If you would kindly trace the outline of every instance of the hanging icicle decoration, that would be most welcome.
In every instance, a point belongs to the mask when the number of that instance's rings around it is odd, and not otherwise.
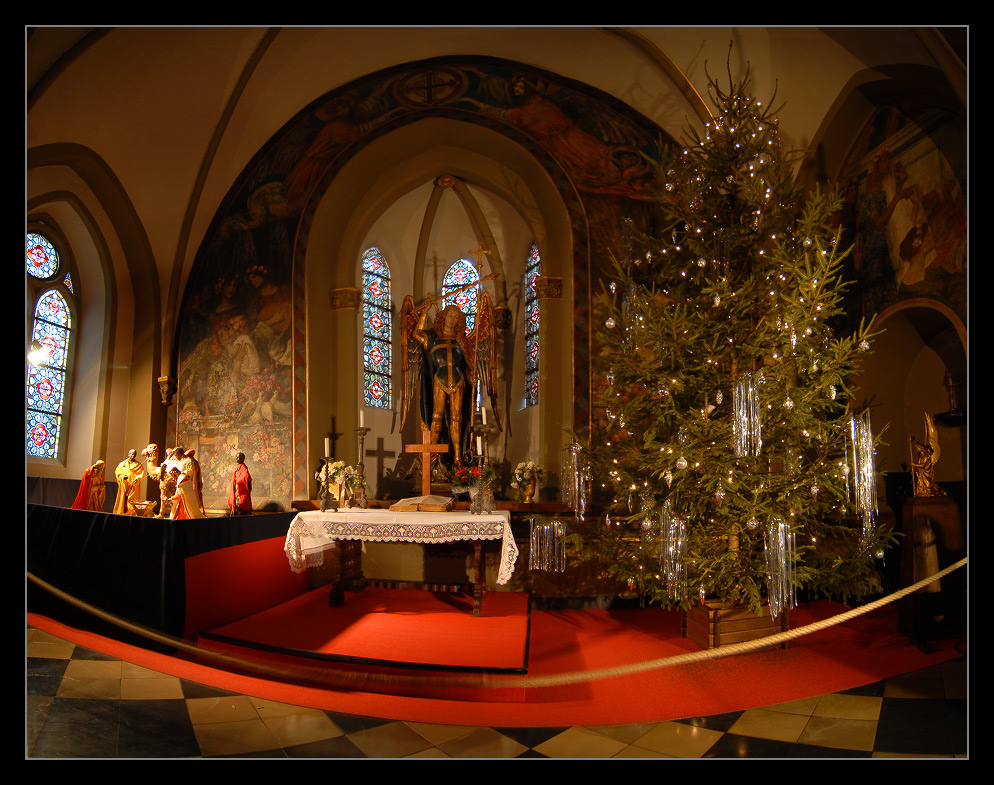
[[[533,516],[531,520],[529,570],[564,572],[565,568],[565,539],[566,529],[563,521],[543,519],[537,521]]]
[[[563,500],[573,511],[577,519],[582,523],[587,507],[587,490],[590,471],[581,457],[582,447],[577,441],[573,441],[568,447],[563,450],[561,465],[561,471]]]
[[[847,449],[845,477],[847,496],[853,504],[861,519],[863,532],[862,543],[866,546],[875,528],[874,516],[877,512],[876,484],[874,473],[874,458],[875,454],[869,408],[861,414],[850,416],[847,431]]]
[[[665,579],[666,591],[671,600],[681,602],[688,598],[688,588],[686,567],[687,563],[687,537],[685,520],[672,514],[671,501],[667,500],[662,507],[660,519],[661,539],[660,567]]]
[[[789,523],[779,516],[775,516],[771,523],[765,537],[765,551],[767,566],[767,582],[769,606],[772,617],[779,617],[784,610],[796,605],[795,572],[795,537]]]
[[[736,457],[744,457],[748,455],[760,456],[762,445],[759,393],[760,378],[751,373],[746,373],[734,387],[733,404],[733,422]]]

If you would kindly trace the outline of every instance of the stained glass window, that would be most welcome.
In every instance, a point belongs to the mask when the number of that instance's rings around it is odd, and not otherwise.
[[[391,381],[392,359],[391,340],[392,334],[391,283],[389,266],[378,249],[373,247],[365,251],[362,258],[363,305],[362,309],[363,327],[363,355],[364,369],[363,392],[365,405],[389,410],[392,406],[392,394]]]
[[[43,352],[28,364],[27,383],[26,454],[31,457],[57,458],[60,444],[60,431],[65,404],[65,391],[71,332],[71,319],[68,303],[58,290],[50,289],[42,294],[36,304],[31,338],[32,346],[36,343],[42,347]]]
[[[443,276],[442,291],[444,298],[444,306],[451,304],[457,305],[466,316],[466,330],[468,335],[474,327],[478,300],[478,287],[472,286],[462,289],[468,285],[479,281],[480,275],[472,263],[465,259],[460,259],[453,264]]]
[[[525,322],[525,407],[538,404],[539,386],[539,351],[540,347],[539,336],[540,312],[536,289],[536,280],[540,275],[540,254],[537,244],[532,244],[526,264],[525,281],[525,302],[524,306]]]
[[[26,267],[28,274],[37,279],[46,279],[51,277],[57,272],[59,265],[59,257],[57,252],[50,241],[41,234],[30,232],[26,235]]]

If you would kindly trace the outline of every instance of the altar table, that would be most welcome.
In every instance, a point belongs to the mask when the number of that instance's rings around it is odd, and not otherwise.
[[[483,592],[480,559],[482,541],[500,539],[502,544],[497,581],[502,586],[510,581],[518,555],[510,524],[510,513],[506,510],[497,510],[489,514],[473,514],[465,511],[449,512],[398,512],[380,509],[353,508],[348,510],[301,512],[291,522],[286,538],[285,551],[292,570],[298,572],[324,563],[324,553],[341,540],[373,542],[409,542],[425,544],[438,544],[459,541],[474,541],[476,548],[476,588],[474,592],[474,615],[479,615],[479,605]]]

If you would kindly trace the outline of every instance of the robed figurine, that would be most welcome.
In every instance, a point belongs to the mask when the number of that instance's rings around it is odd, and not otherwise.
[[[77,495],[71,508],[79,510],[103,511],[106,495],[106,491],[104,475],[105,461],[99,460],[85,470],[79,487]]]
[[[422,427],[430,431],[430,444],[449,442],[452,452],[450,461],[460,468],[472,454],[470,435],[475,392],[485,390],[490,400],[497,428],[501,428],[495,387],[496,361],[496,334],[494,308],[488,293],[480,291],[474,329],[467,336],[465,314],[453,303],[436,313],[433,323],[428,322],[428,311],[451,292],[416,306],[412,296],[405,297],[401,312],[402,344],[402,430],[412,401],[419,390]]]
[[[244,453],[239,453],[236,457],[236,464],[232,481],[228,491],[228,506],[233,516],[248,514],[252,512],[251,492],[252,488],[252,479],[249,471],[244,462],[245,458]]]
[[[113,510],[114,514],[127,515],[136,515],[134,503],[141,502],[141,483],[145,476],[144,466],[137,460],[138,454],[134,448],[128,451],[127,458],[119,464],[115,472],[115,477],[118,483],[118,490]]]

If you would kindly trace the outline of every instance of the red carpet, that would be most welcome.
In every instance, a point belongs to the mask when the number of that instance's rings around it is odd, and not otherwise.
[[[222,651],[219,642],[322,659],[408,667],[428,667],[439,671],[527,673],[529,622],[529,603],[527,594],[511,592],[488,592],[482,603],[480,617],[472,617],[473,601],[470,595],[408,590],[367,589],[359,593],[346,593],[344,603],[337,608],[328,608],[328,586],[310,592],[280,606],[201,634],[201,647]]]
[[[735,711],[825,694],[862,685],[945,662],[965,654],[965,643],[961,651],[933,643],[937,652],[924,654],[896,630],[896,607],[892,605],[793,642],[788,649],[773,649],[690,665],[657,669],[646,673],[537,689],[520,687],[523,681],[545,675],[561,677],[648,661],[696,650],[696,645],[679,637],[679,614],[656,609],[605,611],[532,611],[528,676],[466,676],[493,685],[517,684],[514,697],[492,688],[493,700],[458,700],[432,677],[423,678],[424,692],[438,697],[399,696],[360,691],[314,688],[238,675],[200,664],[158,655],[72,629],[29,613],[27,623],[88,647],[168,674],[267,699],[357,715],[458,725],[513,726],[561,726],[641,723]],[[792,629],[843,612],[844,606],[818,601],[791,611]]]

